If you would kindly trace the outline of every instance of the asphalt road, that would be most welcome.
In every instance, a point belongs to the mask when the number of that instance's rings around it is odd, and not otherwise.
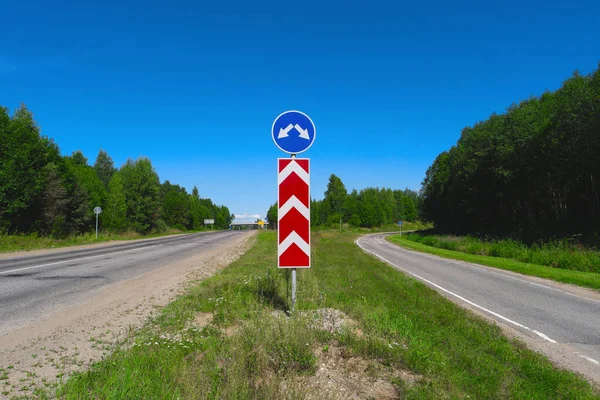
[[[0,336],[13,329],[21,327],[49,313],[69,305],[84,301],[94,291],[106,285],[130,279],[157,268],[162,267],[204,251],[210,250],[240,234],[239,230],[182,235],[130,242],[85,249],[69,249],[34,255],[23,255],[12,258],[0,259]]]
[[[544,342],[543,350],[553,356],[555,360],[566,360],[566,365],[600,383],[600,296],[598,292],[561,285],[553,282],[474,264],[442,258],[401,248],[385,240],[386,233],[361,237],[356,243],[366,251],[389,263],[396,268],[420,280],[450,299],[514,329],[526,336],[538,341]]]

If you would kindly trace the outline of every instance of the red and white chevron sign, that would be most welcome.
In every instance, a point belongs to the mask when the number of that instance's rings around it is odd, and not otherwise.
[[[309,159],[287,158],[278,160],[278,268],[310,268],[311,261],[310,236],[310,204]]]

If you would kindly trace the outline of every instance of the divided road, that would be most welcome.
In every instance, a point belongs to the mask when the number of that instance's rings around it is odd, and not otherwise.
[[[600,383],[600,293],[501,270],[407,250],[397,246],[385,240],[386,233],[361,237],[356,242],[362,249],[390,264],[399,270],[420,280],[453,301],[515,330],[537,350],[542,351],[557,363],[575,370]]]
[[[33,255],[24,254],[10,258],[0,258],[0,335],[4,335],[9,331],[22,326],[52,312],[83,301],[91,296],[92,292],[106,285],[130,279],[205,251],[209,251],[243,233],[234,231],[222,231],[182,235],[104,245],[85,249],[76,248],[54,251]]]

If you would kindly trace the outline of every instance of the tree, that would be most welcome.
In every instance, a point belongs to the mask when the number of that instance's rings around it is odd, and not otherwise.
[[[411,197],[407,196],[403,196],[404,216],[404,220],[409,221],[415,221],[417,218],[417,209],[414,201]]]
[[[159,192],[160,188],[159,178],[154,169],[149,159],[141,157],[134,161],[130,159],[124,164],[120,171],[126,200],[128,224],[136,231],[140,233],[148,233],[158,219],[160,214]]]
[[[270,206],[267,212],[267,218],[270,230],[271,229],[277,229],[278,227],[278,204],[276,201],[274,204]]]
[[[101,149],[98,154],[94,165],[94,169],[97,175],[107,189],[111,179],[116,171],[116,169],[114,166],[114,162],[107,152]]]
[[[66,165],[70,174],[75,178],[77,186],[86,193],[84,207],[86,211],[88,219],[92,220],[96,218],[92,210],[97,206],[103,207],[106,205],[107,193],[106,188],[98,176],[95,169],[86,163],[82,163],[81,160],[85,159],[84,155],[80,152],[77,152],[78,156],[74,156],[66,158]],[[104,218],[100,221],[102,226]]]
[[[197,230],[201,228],[203,223],[202,216],[202,212],[200,199],[199,192],[195,185],[192,192],[189,196],[189,223],[188,225],[190,229]]]
[[[123,183],[120,172],[116,172],[112,177],[108,185],[108,191],[106,205],[105,209],[103,211],[104,226],[112,230],[119,231],[123,231],[128,228],[127,213],[127,205]]]
[[[344,216],[344,209],[346,201],[347,191],[343,183],[340,178],[333,174],[332,174],[329,179],[325,196],[324,201],[328,204],[330,213],[329,214],[334,214],[340,216]]]
[[[346,197],[346,201],[344,207],[344,220],[348,222],[351,225],[356,227],[360,225],[360,217],[358,216],[359,208],[359,198],[357,190],[353,189],[351,193]]]
[[[77,150],[73,152],[71,157],[70,158],[71,162],[75,165],[87,166],[88,164],[88,160],[83,154],[81,150]]]
[[[8,155],[12,147],[12,142],[11,138],[10,125],[11,120],[8,113],[8,109],[4,107],[0,107],[0,233],[10,230],[11,226],[11,216],[8,210],[9,203],[11,199],[10,189],[11,183],[9,180],[10,169]]]
[[[362,189],[359,195],[359,215],[362,227],[366,227],[370,228],[382,225],[381,224],[381,217],[378,211],[378,201],[377,190],[373,188]]]
[[[0,172],[0,228],[6,232],[16,232],[29,233],[37,226],[42,212],[42,197],[48,171],[45,166],[50,163],[60,166],[62,162],[58,148],[51,140],[42,136],[32,114],[23,103],[9,119],[7,108],[0,107]]]
[[[321,224],[320,219],[320,208],[322,204],[322,201],[318,201],[311,199],[310,215],[311,221],[311,227],[315,227],[320,225]]]
[[[66,235],[68,228],[67,224],[69,205],[69,194],[61,177],[57,166],[53,163],[49,163],[44,168],[44,174],[46,177],[42,197],[42,214],[39,226],[41,231],[55,237],[62,237]]]
[[[166,226],[160,219],[162,206],[165,216],[171,224],[179,226],[183,229],[197,229],[203,226],[203,219],[215,219],[219,228],[227,228],[234,217],[226,206],[217,206],[209,199],[201,199],[196,187],[189,196],[183,187],[166,182],[163,186],[170,189],[159,192],[161,185],[149,159],[128,160],[119,173],[115,170],[113,161],[104,150],[100,150],[93,167],[89,166],[87,159],[80,150],[74,151],[71,156],[61,156],[58,146],[49,138],[42,136],[32,114],[22,103],[11,116],[7,108],[0,106],[0,234],[21,233],[35,233],[60,237],[75,233],[81,233],[93,230],[93,208],[100,205],[103,209],[103,216],[100,221],[104,228],[117,231],[132,228],[141,233],[147,233],[157,225]]]
[[[160,194],[161,202],[162,218],[168,226],[175,227],[179,229],[185,229],[188,227],[190,215],[190,201],[189,196],[186,190],[178,185],[173,185],[167,180],[161,185]]]
[[[486,120],[465,128],[455,146],[439,155],[427,171],[422,190],[422,206],[423,214],[435,223],[436,227],[460,233],[478,233],[484,235],[513,235],[525,240],[536,240],[556,236],[583,234],[593,239],[600,222],[600,199],[598,189],[600,170],[598,133],[600,125],[600,68],[585,77],[577,72],[557,90],[530,98],[508,107],[504,114],[493,114]]]

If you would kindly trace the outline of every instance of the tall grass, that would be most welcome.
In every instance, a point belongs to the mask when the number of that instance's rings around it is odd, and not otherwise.
[[[433,247],[465,253],[511,259],[527,263],[576,271],[600,273],[600,252],[595,249],[586,248],[578,244],[573,239],[565,239],[528,245],[509,239],[496,239],[486,241],[470,236],[432,235],[417,233],[412,233],[405,236],[409,240]]]
[[[396,224],[389,224],[371,228],[363,227],[355,227],[346,223],[342,225],[342,232],[352,232],[362,234],[385,232],[400,232],[400,226]],[[408,222],[410,221],[404,221],[402,227],[402,231],[423,230],[432,229],[433,225],[430,223],[418,221]],[[313,232],[339,231],[339,225],[335,224],[330,226],[322,225],[323,226],[310,227]]]

